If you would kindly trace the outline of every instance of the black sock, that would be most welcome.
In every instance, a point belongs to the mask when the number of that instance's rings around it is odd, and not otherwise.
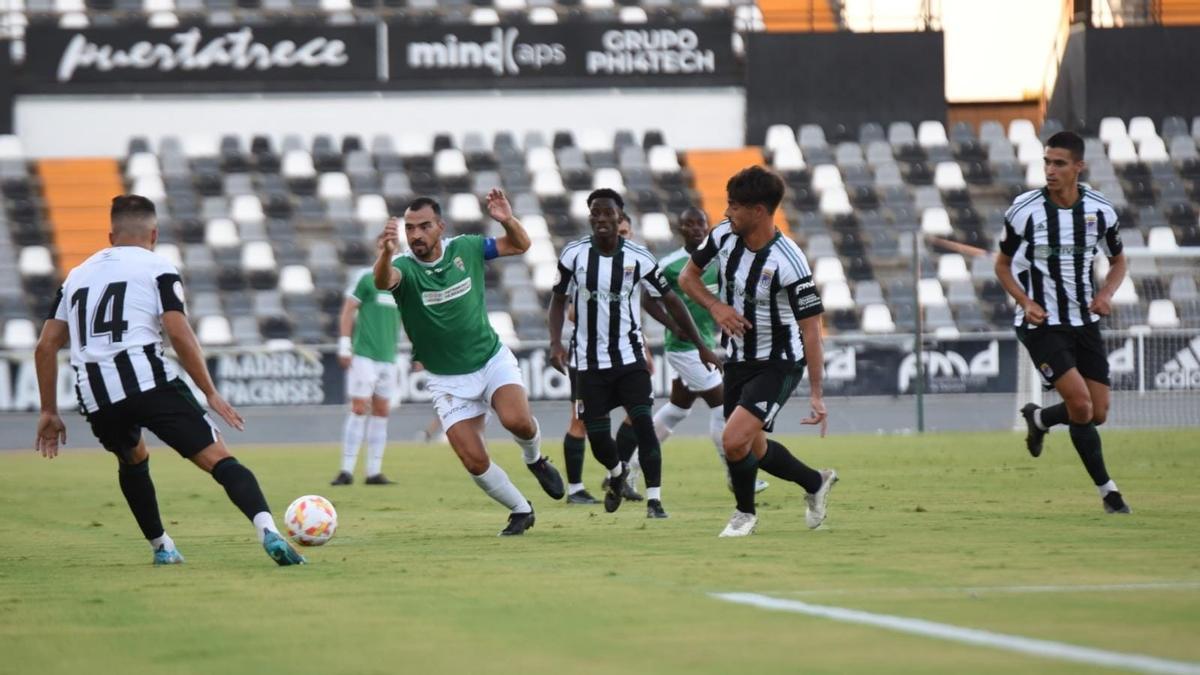
[[[819,490],[822,482],[822,478],[819,472],[809,467],[789,452],[786,448],[776,441],[768,439],[766,450],[758,465],[765,471],[780,478],[794,482],[802,486],[811,495]]]
[[[644,410],[640,408],[634,412],[632,418],[633,424],[630,428],[630,432],[635,434],[638,448],[640,446],[640,462],[645,478],[645,483],[647,488],[661,487],[662,463],[661,448],[655,432],[653,418],[647,405]]]
[[[262,512],[269,512],[269,507],[253,473],[247,468],[242,465],[233,457],[227,457],[216,463],[211,472],[214,479],[224,487],[230,499],[243,513],[248,519],[253,520],[254,516]]]
[[[615,443],[611,435],[611,419],[607,416],[602,418],[590,420],[585,422],[589,442],[593,455],[605,468],[610,470],[617,467],[619,463],[619,459]]]
[[[145,538],[151,540],[162,536],[164,532],[156,498],[156,491],[149,472],[149,458],[139,464],[131,465],[123,463],[119,465],[119,483],[123,494]]]
[[[759,461],[752,452],[748,452],[746,457],[733,463],[726,459],[728,466],[738,511],[749,514],[755,514],[755,485]]]
[[[586,449],[584,438],[573,436],[569,433],[564,435],[563,446],[564,457],[568,483],[573,484],[578,484],[583,482],[582,474]]]
[[[1063,402],[1059,402],[1061,403],[1043,408],[1039,411],[1041,423],[1045,427],[1047,431],[1054,426],[1069,423],[1069,417],[1066,404]]]
[[[1070,427],[1070,436],[1073,444],[1094,484],[1098,486],[1106,484],[1110,479],[1106,469],[1102,453],[1102,447],[1100,435],[1093,423],[1079,424],[1071,422]]]
[[[622,462],[629,462],[634,454],[639,448],[639,435],[630,422],[622,422],[618,429],[616,436],[616,446],[618,454]]]

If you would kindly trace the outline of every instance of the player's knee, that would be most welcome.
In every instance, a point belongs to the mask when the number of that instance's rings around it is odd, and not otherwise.
[[[351,400],[351,412],[355,415],[360,415],[358,416],[366,415],[368,411],[368,401],[364,399],[355,398]]]
[[[1092,423],[1098,426],[1104,424],[1107,419],[1108,409],[1096,407],[1093,413]]]
[[[1085,398],[1076,400],[1067,401],[1068,414],[1071,422],[1081,424],[1085,424],[1093,420],[1093,407],[1091,401]]]
[[[722,444],[726,457],[733,459],[737,459],[743,457],[749,451],[752,440],[752,436],[747,435],[727,426],[722,435]]]
[[[390,411],[390,401],[386,399],[374,398],[371,403],[371,415],[379,417],[387,417]]]
[[[502,425],[511,433],[515,436],[526,439],[531,438],[537,433],[537,427],[532,417],[528,415],[512,415],[501,419]]]

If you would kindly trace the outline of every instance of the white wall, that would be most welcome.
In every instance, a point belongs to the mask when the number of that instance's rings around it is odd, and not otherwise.
[[[733,87],[696,89],[599,90],[454,93],[320,94],[239,94],[203,96],[22,96],[16,102],[15,127],[28,156],[124,156],[129,138],[141,135],[154,141],[163,136],[239,134],[248,139],[251,135],[299,133],[307,138],[319,133],[361,135],[367,142],[374,134],[413,131],[424,133],[510,130],[519,134],[535,128],[550,136],[555,130],[600,128],[604,131],[662,129],[668,143],[677,148],[735,148],[744,146],[745,100],[743,89]]]

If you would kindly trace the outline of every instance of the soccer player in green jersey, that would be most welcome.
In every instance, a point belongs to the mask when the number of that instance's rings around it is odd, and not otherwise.
[[[700,358],[697,346],[668,327],[664,337],[665,356],[674,373],[669,401],[654,414],[654,428],[660,444],[670,436],[676,426],[688,416],[697,397],[703,399],[710,409],[709,434],[727,474],[727,485],[732,488],[722,444],[725,422],[723,410],[724,392],[721,372],[707,369]],[[719,330],[710,314],[682,291],[679,285],[679,276],[693,252],[704,243],[709,231],[707,215],[694,205],[680,212],[678,229],[685,245],[659,260],[663,276],[674,292],[682,298],[707,348],[715,349]],[[616,439],[619,455],[631,458],[631,479],[636,478],[638,458],[636,451],[637,437],[628,418],[620,427]],[[716,265],[709,265],[702,274],[702,280],[710,292],[717,292],[718,282]],[[768,481],[756,479],[755,492],[761,492],[769,486]]]
[[[368,268],[355,273],[346,294],[339,320],[338,363],[347,373],[346,387],[352,405],[344,426],[342,461],[341,469],[330,485],[351,485],[359,449],[365,437],[367,445],[366,484],[379,485],[394,483],[382,473],[382,461],[387,439],[387,426],[390,403],[397,385],[396,350],[399,322],[395,299],[390,293],[375,289],[373,271]]]
[[[527,466],[548,496],[560,500],[565,492],[561,476],[541,452],[539,426],[531,411],[516,357],[500,341],[489,321],[485,302],[484,265],[489,259],[524,254],[531,242],[503,192],[495,188],[486,196],[489,215],[503,226],[506,235],[498,238],[464,235],[443,239],[445,226],[438,201],[428,197],[415,198],[402,217],[409,251],[393,260],[401,220],[390,219],[381,237],[382,247],[374,266],[374,287],[393,292],[405,330],[413,346],[413,359],[422,363],[429,374],[427,385],[451,446],[478,486],[511,512],[502,536],[521,535],[536,522],[531,504],[487,453],[483,435],[487,414],[491,408],[521,448]]]

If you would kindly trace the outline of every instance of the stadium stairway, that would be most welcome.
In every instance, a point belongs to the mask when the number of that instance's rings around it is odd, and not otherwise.
[[[1200,25],[1200,0],[1159,0],[1162,25],[1170,26]]]
[[[111,158],[75,158],[71,159],[42,159],[37,162],[37,171],[41,178],[46,209],[58,254],[60,271],[73,269],[92,254],[108,245],[109,219],[109,203],[113,195],[122,194],[125,190],[120,176],[118,162]]]
[[[726,184],[730,176],[749,166],[766,164],[761,149],[757,147],[748,147],[742,149],[730,150],[690,151],[686,153],[686,162],[693,175],[695,188],[700,195],[702,206],[708,216],[710,223],[715,225],[723,220],[726,207]],[[783,207],[776,210],[775,219],[777,227],[787,236],[791,237],[791,233]]]
[[[762,13],[767,32],[833,32],[839,30],[838,17],[829,0],[758,0],[757,4]]]

